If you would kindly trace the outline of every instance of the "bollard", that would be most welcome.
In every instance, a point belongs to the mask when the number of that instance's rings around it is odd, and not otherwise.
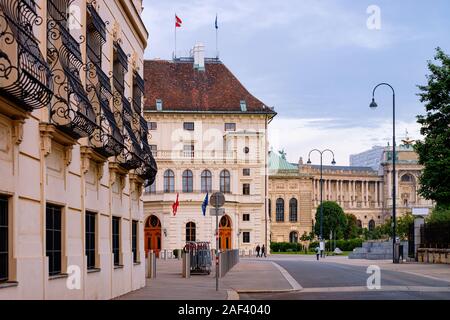
[[[168,250],[164,249],[164,260],[167,260],[167,251]]]
[[[177,249],[178,254],[177,255],[177,259],[180,260],[181,258],[181,253],[182,255],[181,249]]]
[[[147,266],[147,270],[146,274],[147,278],[156,278],[156,257],[154,252],[152,251],[154,250],[150,250],[148,254],[146,266]]]
[[[182,265],[182,276],[185,278],[190,278],[190,254],[185,252],[183,252],[182,255],[182,260],[183,258]]]

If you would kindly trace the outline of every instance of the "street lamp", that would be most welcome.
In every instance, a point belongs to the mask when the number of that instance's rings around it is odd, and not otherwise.
[[[322,241],[323,237],[323,185],[323,155],[325,152],[329,152],[332,154],[333,158],[331,164],[334,165],[336,164],[334,153],[330,149],[326,149],[322,151],[321,151],[317,149],[314,149],[309,152],[307,164],[311,164],[310,156],[312,152],[318,152],[320,155],[320,237],[320,241]]]
[[[396,149],[395,126],[395,90],[390,84],[386,83],[381,83],[374,87],[372,95],[372,101],[369,106],[370,108],[374,109],[378,107],[377,103],[375,101],[375,92],[378,87],[383,86],[387,86],[391,88],[393,95],[393,139],[392,143],[393,147],[393,152],[392,161],[393,165],[392,176],[392,208],[393,230],[393,263],[399,263],[399,258],[396,253],[395,247],[396,241]]]

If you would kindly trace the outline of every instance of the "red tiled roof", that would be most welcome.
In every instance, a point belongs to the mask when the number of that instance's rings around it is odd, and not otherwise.
[[[162,99],[162,111],[195,111],[218,112],[241,112],[241,100],[246,101],[247,112],[254,112],[275,114],[275,112],[248,92],[247,90],[223,63],[217,61],[213,62],[205,61],[205,71],[198,71],[193,68],[193,62],[170,61],[158,60],[146,60],[144,64],[145,92],[145,110],[156,110],[156,99]]]

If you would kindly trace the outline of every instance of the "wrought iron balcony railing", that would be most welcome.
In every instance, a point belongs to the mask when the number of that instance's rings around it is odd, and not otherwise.
[[[145,181],[145,187],[152,185],[155,179],[157,172],[157,164],[153,156],[152,152],[148,143],[148,137],[147,139],[148,131],[148,127],[147,123],[144,118],[140,114],[139,118],[140,128],[140,137],[142,145],[144,156],[144,162],[141,167],[136,170],[137,174]]]
[[[36,38],[33,33],[33,28],[42,24],[42,18],[36,13],[36,5],[34,0],[0,0],[0,95],[5,97],[10,100],[18,107],[28,111],[47,106],[52,97],[52,85],[50,69],[41,52]]]
[[[143,101],[142,100],[142,96],[143,98],[145,88],[144,87],[144,81],[140,75],[136,72],[134,73],[133,82],[133,107],[135,112],[140,115],[141,113]]]
[[[76,139],[93,135],[94,131],[99,129],[95,113],[80,78],[80,71],[85,69],[82,59],[80,44],[70,33],[67,27],[67,21],[63,19],[63,14],[64,6],[68,5],[70,1],[64,0],[47,0],[49,14],[47,24],[47,29],[48,59],[51,63],[51,70],[54,81],[54,96],[50,106],[50,117],[52,122],[61,130]]]

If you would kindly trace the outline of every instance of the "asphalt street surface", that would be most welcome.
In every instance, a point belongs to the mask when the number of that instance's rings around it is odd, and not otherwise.
[[[332,262],[298,259],[274,259],[273,261],[285,269],[304,289],[298,292],[276,293],[264,293],[240,294],[240,299],[271,299],[296,300],[304,299],[309,300],[332,299],[370,300],[385,299],[389,300],[396,299],[434,299],[450,299],[450,283],[407,273],[381,269],[381,290],[367,290],[367,279],[371,274],[366,273],[368,267],[362,266],[346,265]],[[372,263],[376,266],[376,260]]]

